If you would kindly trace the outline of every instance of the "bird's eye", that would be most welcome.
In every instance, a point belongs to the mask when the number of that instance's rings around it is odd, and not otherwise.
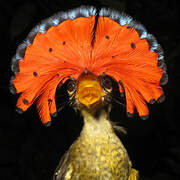
[[[107,91],[110,92],[112,91],[112,79],[110,77],[106,76],[102,77],[100,79],[102,87]]]
[[[70,95],[71,95],[75,92],[76,88],[76,82],[74,80],[70,80],[68,84],[67,85],[67,90],[69,94]]]

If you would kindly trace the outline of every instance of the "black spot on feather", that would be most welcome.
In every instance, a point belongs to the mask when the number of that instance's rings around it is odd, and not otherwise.
[[[38,76],[37,72],[33,72],[33,74],[36,78],[37,74]]]
[[[23,99],[23,103],[27,105],[28,104],[28,100],[27,99]]]
[[[162,103],[165,99],[165,95],[164,94],[160,96],[157,101],[158,103]]]
[[[24,111],[20,108],[17,107],[16,110],[19,114],[22,114]]]
[[[52,117],[57,117],[57,112],[53,112],[55,113],[51,114]]]
[[[147,116],[140,116],[142,120],[145,120],[149,118],[148,114]]]
[[[15,77],[13,75],[10,80],[10,83],[9,87],[10,91],[12,94],[16,94],[17,92],[17,91],[13,83],[13,81]]]
[[[131,48],[134,49],[136,48],[135,43],[132,42],[131,44]]]
[[[127,112],[127,117],[133,117],[133,114],[129,112]]]
[[[48,99],[48,102],[51,103],[52,101],[52,99]]]
[[[153,104],[157,101],[155,99],[151,99],[149,102],[151,104]]]
[[[42,124],[46,127],[52,126],[51,125],[51,121],[47,121],[49,122]]]

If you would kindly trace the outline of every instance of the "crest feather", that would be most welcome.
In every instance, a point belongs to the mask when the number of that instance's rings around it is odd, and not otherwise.
[[[157,42],[155,38],[152,34],[148,34],[147,30],[142,25],[125,14],[109,9],[103,8],[97,11],[95,7],[83,7],[85,6],[66,12],[59,13],[43,21],[30,32],[27,38],[19,47],[16,54],[12,60],[12,69],[15,74],[15,78],[11,78],[10,85],[11,92],[21,93],[16,106],[24,112],[38,98],[37,106],[41,119],[44,124],[48,124],[51,120],[50,114],[52,115],[56,113],[55,95],[57,86],[71,77],[75,79],[86,69],[98,76],[104,73],[114,78],[119,84],[119,89],[122,94],[125,93],[127,107],[127,111],[129,115],[134,113],[135,107],[142,118],[146,117],[149,113],[146,102],[151,103],[158,100],[163,95],[163,91],[160,85],[166,84],[168,78],[166,72],[166,66],[164,62],[164,56],[162,48]]]

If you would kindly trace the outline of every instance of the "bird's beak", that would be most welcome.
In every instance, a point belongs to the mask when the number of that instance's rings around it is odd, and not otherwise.
[[[100,82],[97,76],[92,73],[88,71],[86,71],[82,73],[77,80],[77,89],[76,94],[75,96],[78,101],[85,106],[89,108],[96,104],[98,104],[98,102],[101,102],[102,98],[105,94],[104,90],[103,89],[100,84]]]

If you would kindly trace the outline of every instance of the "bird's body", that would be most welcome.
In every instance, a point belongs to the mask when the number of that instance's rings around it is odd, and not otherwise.
[[[131,162],[129,158],[128,154],[125,148],[120,140],[116,135],[114,131],[107,111],[103,108],[94,114],[86,111],[82,112],[84,119],[84,125],[79,137],[77,139],[71,146],[69,150],[65,155],[61,161],[55,173],[54,179],[57,180],[77,180],[75,179],[82,180],[86,179],[99,180],[127,180],[130,176],[132,168]],[[138,173],[132,176],[136,179],[138,179]]]

